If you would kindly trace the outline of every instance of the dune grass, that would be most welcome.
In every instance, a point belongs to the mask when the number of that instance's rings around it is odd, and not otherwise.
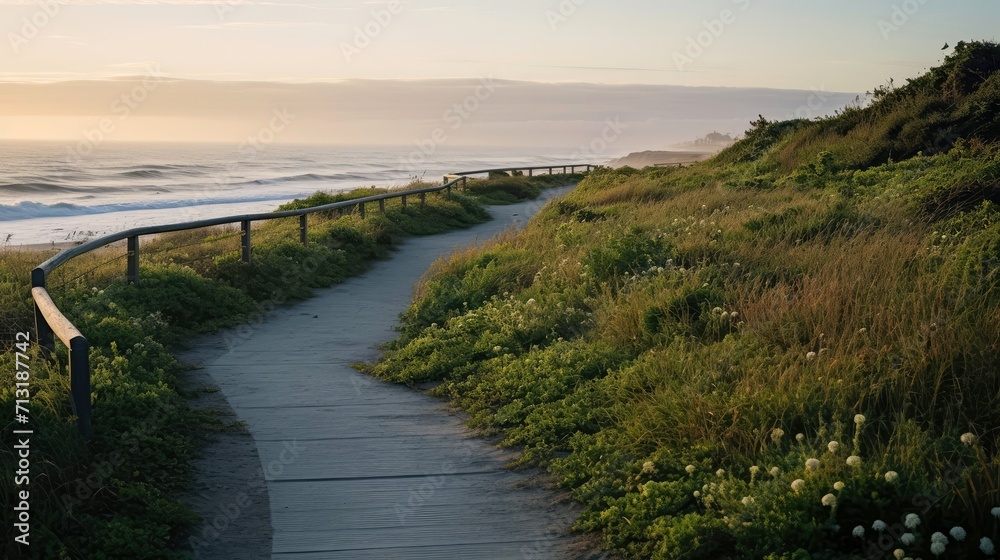
[[[29,549],[6,540],[2,548],[3,558],[156,559],[185,557],[186,529],[197,521],[178,495],[190,486],[190,462],[207,431],[227,428],[215,417],[187,406],[182,379],[184,368],[170,353],[192,335],[258,320],[273,307],[309,297],[313,289],[330,285],[365,270],[372,260],[385,258],[401,238],[474,225],[489,219],[478,194],[493,192],[487,181],[466,193],[428,194],[423,204],[414,196],[404,210],[399,200],[387,201],[384,214],[372,203],[364,220],[355,211],[314,214],[309,219],[309,246],[300,244],[298,219],[281,219],[256,225],[252,233],[253,263],[241,263],[239,230],[228,227],[194,230],[142,239],[139,288],[124,283],[125,248],[119,244],[75,258],[51,275],[47,285],[60,308],[91,342],[93,440],[80,440],[69,405],[65,350],[58,347],[55,363],[42,358],[36,350],[30,353],[31,377],[31,532]],[[0,355],[0,406],[13,412],[16,332],[34,332],[29,286],[30,270],[55,253],[48,251],[6,250],[0,259],[0,302],[3,351]],[[340,194],[319,193],[281,208],[299,208],[367,196],[385,189],[362,189]],[[536,197],[535,182],[513,178],[522,187],[514,196]],[[6,452],[0,458],[0,468],[9,473],[15,471],[15,454]],[[0,495],[15,496],[13,477],[0,479]],[[13,513],[8,507],[0,516],[3,526],[12,527]],[[16,442],[6,429],[3,446],[9,451]]]
[[[897,90],[879,91],[874,102],[819,121],[755,122],[745,138],[712,160],[685,169],[597,170],[565,198],[549,205],[523,231],[438,263],[419,291],[383,361],[364,368],[381,378],[401,382],[435,382],[433,390],[471,413],[471,424],[524,451],[518,464],[545,466],[586,508],[576,528],[600,534],[606,546],[627,558],[892,558],[898,549],[905,557],[977,558],[1000,536],[1000,196],[1000,149],[995,109],[1000,101],[1000,47],[991,43],[963,43],[943,66]]]

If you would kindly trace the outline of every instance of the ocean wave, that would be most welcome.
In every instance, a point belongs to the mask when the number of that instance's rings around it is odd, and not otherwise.
[[[41,182],[34,182],[32,183],[24,183],[0,184],[0,193],[12,193],[16,194],[35,193],[76,193],[85,190],[67,185]]]
[[[162,171],[154,169],[142,169],[130,171],[120,173],[118,176],[122,177],[137,178],[162,178],[166,176]]]
[[[289,200],[296,197],[286,195],[276,196],[271,194],[258,196],[231,198],[221,198],[198,200],[170,200],[147,202],[137,202],[89,206],[66,203],[47,204],[35,202],[23,202],[12,205],[0,205],[0,222],[5,221],[104,214],[148,210],[173,209],[209,205],[246,203]]]
[[[356,180],[370,180],[372,176],[353,173],[346,173],[327,175],[309,173],[266,179],[260,179],[243,182],[237,184],[244,185],[269,185],[295,182],[314,181],[333,181]]]

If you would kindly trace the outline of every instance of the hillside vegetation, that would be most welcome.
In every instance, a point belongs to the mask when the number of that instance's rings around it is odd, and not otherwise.
[[[397,382],[437,382],[432,390],[469,412],[471,425],[525,450],[519,464],[544,466],[587,508],[577,523],[626,558],[986,558],[1000,535],[1000,130],[1000,45],[962,42],[943,64],[904,86],[877,89],[869,102],[817,121],[754,122],[746,137],[707,162],[689,168],[603,169],[593,173],[571,194],[545,208],[526,230],[437,263],[403,320],[400,337],[369,372]]]

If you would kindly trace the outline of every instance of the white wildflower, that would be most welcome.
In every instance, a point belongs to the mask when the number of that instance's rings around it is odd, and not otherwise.
[[[887,527],[886,523],[881,520],[877,520],[873,523],[872,527],[874,531],[880,532],[884,531]]]
[[[906,546],[910,546],[916,541],[914,533],[905,533],[900,536],[900,543]]]
[[[769,471],[769,474],[774,477],[779,476],[777,475],[781,472],[780,471],[779,467],[775,466],[776,467],[772,467]]]
[[[817,353],[813,351],[809,351],[805,356],[808,361],[811,361],[815,359],[817,355]]]
[[[901,560],[905,557],[905,553],[904,550],[900,549],[896,549],[893,551],[893,555],[897,560]]]
[[[651,461],[647,461],[643,463],[642,470],[642,474],[649,474],[653,473],[656,469],[654,463]]]
[[[961,542],[965,540],[967,536],[966,531],[961,526],[957,526],[950,529],[949,533],[956,541]]]
[[[799,492],[803,489],[805,485],[805,481],[802,479],[796,479],[791,483],[791,487],[795,492]]]
[[[745,506],[749,506],[753,504],[755,500],[751,497],[743,497],[741,501],[741,503]]]
[[[960,435],[960,439],[963,444],[970,446],[974,444],[976,440],[976,436],[970,432]]]
[[[862,462],[861,457],[853,455],[846,458],[846,465],[853,467],[859,467]]]
[[[693,496],[696,498],[700,498],[701,494],[701,492],[699,491],[694,491]]]
[[[921,521],[918,515],[914,513],[906,514],[904,525],[909,529],[916,529],[916,527],[920,525]]]
[[[808,470],[813,471],[817,470],[820,465],[820,461],[815,458],[810,458],[805,463]]]
[[[866,417],[864,415],[860,414],[856,414],[854,418],[854,422],[859,425],[864,423],[866,421]]]
[[[823,506],[830,507],[835,507],[837,503],[837,498],[832,494],[827,494],[822,497],[821,502]]]
[[[995,518],[1000,519],[1000,507],[995,507],[991,509],[991,513]]]
[[[846,484],[841,481],[838,481],[834,483],[833,487],[836,491],[840,491],[844,489]]]
[[[935,556],[939,556],[945,552],[946,547],[945,543],[939,542],[935,542],[930,545],[930,550]]]
[[[859,538],[863,538],[865,533],[865,530],[863,526],[859,525],[853,529],[852,534],[855,537]]]
[[[935,532],[931,537],[931,543],[937,543],[939,542],[943,544],[948,544],[949,540],[943,533],[939,532]]]
[[[898,481],[899,476],[897,472],[893,471],[887,471],[884,476],[885,480],[890,483],[894,483]]]
[[[725,470],[720,468],[715,473],[717,477],[723,477],[725,473]]]
[[[839,442],[836,441],[832,441],[828,443],[828,448],[831,453],[836,453],[838,450],[840,446]]]
[[[739,315],[739,313],[734,311],[730,314],[730,318],[735,321],[736,320],[738,319]]]
[[[493,352],[496,353],[498,353],[502,351],[502,347],[500,346],[494,346],[493,348]]]
[[[759,474],[760,472],[760,467],[755,465],[750,467],[749,472],[750,470],[751,475],[755,476]]]
[[[987,537],[983,537],[980,541],[980,549],[982,553],[988,556],[992,556],[995,551],[994,544],[991,539]]]
[[[690,474],[694,472],[696,469],[694,465],[692,464],[690,464],[685,467],[685,471]]]
[[[774,428],[771,433],[771,437],[774,443],[778,444],[785,433],[781,428]]]
[[[802,442],[805,440],[805,435],[801,433],[798,433],[795,437],[797,441],[801,443]]]

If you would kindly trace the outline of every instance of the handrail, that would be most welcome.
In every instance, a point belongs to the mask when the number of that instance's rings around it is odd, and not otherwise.
[[[135,228],[107,235],[60,252],[42,263],[32,271],[31,277],[35,316],[37,340],[45,355],[52,355],[55,350],[55,338],[58,337],[69,350],[71,399],[79,431],[84,438],[91,437],[91,412],[89,346],[87,339],[57,307],[46,289],[47,277],[57,268],[71,259],[121,240],[127,240],[128,258],[126,276],[128,283],[139,286],[139,238],[143,236],[240,223],[242,240],[242,260],[247,263],[252,261],[251,230],[252,222],[294,217],[300,217],[300,242],[308,246],[308,214],[358,207],[361,219],[365,218],[365,204],[378,202],[381,211],[385,211],[385,199],[400,198],[405,209],[408,196],[419,195],[422,206],[427,193],[446,191],[449,196],[452,188],[461,183],[461,189],[465,191],[468,176],[486,173],[527,171],[530,177],[537,170],[548,169],[550,175],[562,167],[562,174],[574,173],[578,167],[585,167],[587,172],[598,166],[591,164],[562,165],[493,169],[464,172],[446,175],[442,185],[402,191],[396,191],[297,210],[232,216],[166,225]]]

